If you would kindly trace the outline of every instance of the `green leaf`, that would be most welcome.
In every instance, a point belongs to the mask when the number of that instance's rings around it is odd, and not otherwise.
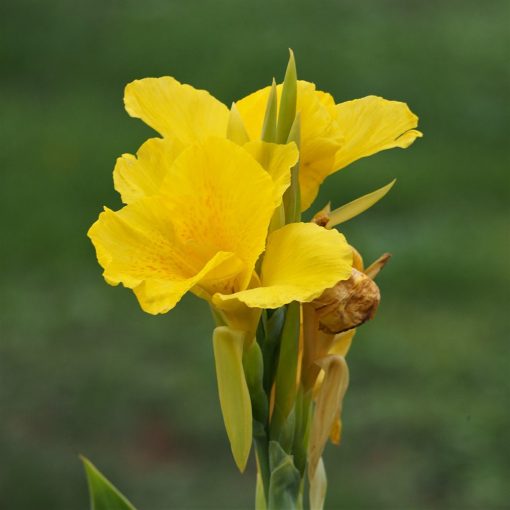
[[[227,434],[235,461],[240,471],[244,471],[251,447],[252,437],[252,413],[251,402],[242,362],[245,333],[225,326],[221,326],[214,329],[213,344],[220,404]]]
[[[271,441],[269,445],[269,452],[271,473],[268,503],[268,510],[294,510],[299,508],[300,492],[300,474],[294,465],[292,456],[288,455],[277,442]]]
[[[295,410],[296,420],[295,418],[296,426],[292,450],[294,454],[294,463],[302,475],[304,474],[307,460],[307,452],[310,428],[311,424],[312,406],[311,407],[312,397],[312,390],[305,392],[301,386],[297,393]]]
[[[99,471],[87,458],[81,457],[87,477],[91,503],[91,510],[135,510],[135,508]]]
[[[299,179],[300,161],[298,161],[291,170],[291,183],[289,187],[285,192],[283,197],[283,201],[285,212],[285,223],[297,222],[301,221],[301,201]],[[301,126],[301,120],[299,112],[296,116],[288,138],[288,142],[294,142],[300,150]]]
[[[347,221],[362,213],[374,205],[388,193],[395,183],[396,178],[387,185],[375,191],[358,198],[344,205],[329,213],[329,220],[325,228],[332,228],[337,225]]]
[[[278,116],[276,142],[279,143],[286,143],[296,115],[297,95],[297,73],[293,51],[289,49],[290,56],[283,84],[279,112]]]
[[[275,80],[273,80],[270,93],[268,97],[262,131],[261,137],[262,141],[272,143],[276,143],[276,129],[277,107],[277,93]]]
[[[262,347],[264,370],[263,386],[266,394],[270,395],[273,384],[276,369],[277,355],[281,334],[285,319],[285,307],[282,307],[273,311],[267,311],[266,313],[272,312],[270,316],[266,321],[265,326],[265,339],[262,343]]]

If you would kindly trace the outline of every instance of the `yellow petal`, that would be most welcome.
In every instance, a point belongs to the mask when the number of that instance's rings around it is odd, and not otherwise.
[[[322,454],[339,409],[341,409],[343,398],[347,389],[349,380],[348,368],[344,358],[340,356],[330,355],[317,362],[325,372],[324,380],[318,395],[311,428],[308,454],[309,458],[308,472],[310,480],[314,478],[317,466]]]
[[[309,208],[317,196],[320,186],[326,177],[332,173],[334,166],[336,153],[341,145],[338,139],[323,137],[315,137],[317,138],[302,141],[301,153],[302,157],[300,164],[299,178],[301,194],[301,210],[304,211]]]
[[[351,248],[353,252],[353,268],[358,270],[359,271],[364,272],[364,264],[363,259],[361,255],[357,249],[355,247],[351,246]]]
[[[183,245],[176,237],[172,224],[172,216],[165,199],[155,196],[137,201],[116,212],[106,209],[90,229],[88,234],[96,248],[99,262],[104,269],[104,276],[108,283],[115,284],[121,283],[126,287],[134,289],[142,308],[149,313],[163,313],[172,308],[189,289],[217,273],[218,268],[223,268],[225,278],[233,278],[231,272],[235,270],[239,271],[244,267],[237,263],[235,254],[218,250],[214,253],[205,253],[190,243]]]
[[[376,96],[367,96],[367,97],[341,103],[336,106],[338,126],[344,136],[345,141],[335,158],[334,172],[359,159],[376,153],[380,151],[396,147],[406,148],[417,138],[423,134],[413,129],[418,125],[418,117],[412,113],[405,103],[387,100]]]
[[[289,224],[274,232],[269,236],[261,272],[261,286],[229,295],[216,294],[212,301],[219,307],[226,306],[227,301],[238,300],[250,307],[261,308],[277,308],[292,301],[309,302],[317,297],[327,288],[334,286],[337,282],[350,276],[352,260],[352,252],[343,235],[334,230],[327,230],[312,223],[295,223]]]
[[[130,154],[125,154],[118,158],[113,172],[114,186],[121,196],[123,202],[127,204],[139,199],[159,192],[161,184],[168,169],[181,151],[181,145],[168,140],[153,138],[146,141],[137,152],[136,157]]]
[[[165,137],[177,140],[185,146],[211,136],[226,137],[229,112],[227,107],[212,96],[207,91],[196,89],[189,85],[182,84],[173,78],[167,76],[158,78],[147,78],[140,80],[135,80],[126,86],[124,100],[126,111],[133,117],[139,118]]]
[[[148,277],[161,278],[171,272],[182,279],[191,276],[180,269],[178,263],[173,257],[174,234],[171,227],[171,222],[166,228],[164,219],[159,218],[161,211],[163,217],[167,212],[165,208],[159,209],[159,203],[157,199],[150,198],[136,202],[116,212],[106,208],[89,230],[88,235],[96,248],[99,262],[104,269],[104,276],[114,284],[122,283],[125,287],[134,288]]]
[[[264,141],[252,141],[244,144],[244,149],[248,151],[261,165],[271,176],[275,184],[275,195],[276,205],[280,205],[284,193],[290,184],[291,176],[291,169],[297,162],[299,158],[299,152],[295,143],[284,145],[262,142]]]
[[[208,254],[207,259],[219,251],[234,253],[244,264],[245,270],[240,287],[246,286],[250,280],[255,263],[264,248],[268,226],[275,207],[275,186],[270,176],[245,150],[229,140],[209,137],[205,142],[189,147],[176,159],[166,176],[162,189],[171,212],[172,222],[178,240],[185,245],[192,243],[194,247]],[[232,288],[221,290],[225,292],[232,292]]]
[[[356,328],[352,329],[335,335],[333,342],[328,353],[346,357],[352,343],[352,341],[356,332]]]
[[[374,205],[386,195],[396,182],[396,179],[395,179],[387,185],[375,191],[358,198],[336,209],[329,214],[329,220],[325,228],[333,228],[333,227],[349,220],[365,211]]]
[[[208,261],[202,269],[192,277],[180,281],[175,279],[170,280],[150,279],[146,279],[139,285],[133,289],[141,307],[146,312],[152,314],[160,314],[165,313],[174,307],[186,292],[192,291],[195,286],[209,288],[208,280],[208,276],[223,267],[228,266],[234,271],[240,269],[239,261],[233,253],[219,252]],[[204,291],[202,297],[209,299],[209,293]],[[236,276],[229,277],[232,279]],[[224,277],[228,280],[228,276]]]
[[[244,471],[251,447],[252,437],[252,413],[250,397],[243,369],[242,360],[244,333],[222,326],[214,329],[213,343],[218,387],[221,409],[232,452],[236,463],[241,472]]]

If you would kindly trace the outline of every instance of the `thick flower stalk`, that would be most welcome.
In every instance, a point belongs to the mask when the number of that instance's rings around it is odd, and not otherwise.
[[[301,212],[310,207],[325,178],[358,159],[389,148],[409,146],[422,133],[416,132],[417,118],[405,104],[372,96],[336,105],[331,95],[317,90],[314,84],[298,80],[292,52],[284,81],[254,93],[232,104],[230,110],[207,92],[185,85],[170,77],[139,79],[126,86],[124,101],[129,115],[142,119],[162,136],[145,141],[135,155],[123,154],[114,167],[114,185],[125,205],[118,212],[105,208],[88,232],[107,283],[131,288],[143,310],[152,314],[166,313],[175,307],[185,293],[190,292],[208,302],[217,324],[212,337],[220,404],[233,456],[239,469],[243,472],[254,442],[257,468],[257,509],[301,508],[305,481],[310,483],[310,506],[315,509],[322,508],[326,492],[326,477],[321,455],[329,436],[337,444],[340,439],[342,402],[349,382],[345,357],[356,328],[374,316],[381,296],[373,278],[388,258],[382,258],[365,270],[359,255],[334,227],[366,210],[389,191],[393,183],[333,211],[324,207],[309,224],[301,221]],[[96,471],[86,463],[92,495],[94,484],[104,484]]]

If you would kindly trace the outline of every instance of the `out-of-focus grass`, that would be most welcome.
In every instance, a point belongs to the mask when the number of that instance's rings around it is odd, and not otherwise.
[[[508,353],[509,162],[507,143],[510,73],[507,61],[509,5],[505,0],[486,2],[457,1],[233,2],[120,1],[76,3],[57,0],[47,3],[25,0],[0,7],[0,105],[2,237],[0,313],[0,507],[19,510],[87,508],[86,487],[77,454],[87,454],[142,509],[251,507],[253,491],[253,464],[245,476],[238,475],[231,460],[217,401],[210,340],[211,322],[204,304],[187,297],[174,312],[161,318],[143,315],[129,291],[104,285],[85,232],[103,205],[120,206],[110,179],[115,156],[133,151],[153,132],[122,112],[122,87],[134,78],[167,74],[209,90],[227,103],[282,76],[289,45],[296,51],[300,75],[343,100],[373,93],[407,101],[418,114],[425,137],[408,150],[383,153],[357,163],[331,178],[321,192],[318,205],[330,199],[336,205],[398,178],[399,182],[382,204],[344,226],[347,237],[370,259],[391,250],[395,257],[379,278],[384,297],[377,320],[361,329],[350,355],[351,383],[345,406],[344,445],[326,451],[330,488],[328,508],[445,509],[470,508],[497,509],[508,504],[506,484],[510,469]]]

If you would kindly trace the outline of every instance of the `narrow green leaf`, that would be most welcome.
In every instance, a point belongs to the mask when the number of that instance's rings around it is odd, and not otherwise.
[[[135,510],[135,508],[99,471],[87,458],[81,457],[82,462],[84,466],[87,478],[91,503],[91,510]]]
[[[347,221],[362,213],[374,205],[388,193],[395,183],[396,178],[387,185],[375,191],[358,198],[336,209],[329,214],[329,220],[325,228],[332,228],[337,225]]]
[[[297,302],[293,302],[288,305],[284,324],[281,337],[280,350],[275,382],[275,402],[273,414],[271,422],[271,436],[274,440],[279,438],[286,420],[294,406],[297,389],[296,384],[299,343],[300,315],[300,304]]]
[[[277,359],[276,354],[279,346],[280,338],[285,320],[285,307],[281,307],[281,308],[274,310],[266,322],[265,340],[263,343],[262,348],[264,363],[264,378],[263,383],[266,394],[269,395],[274,382]]]
[[[297,95],[297,73],[293,51],[290,48],[290,56],[283,84],[279,112],[277,126],[277,134],[276,139],[277,143],[286,143],[296,115]]]
[[[299,179],[300,162],[299,159],[295,166],[291,170],[291,183],[289,187],[285,192],[283,197],[283,201],[285,212],[285,223],[299,222],[301,219],[301,203]],[[296,143],[299,150],[300,148],[301,132],[301,120],[299,112],[296,116],[287,141]]]
[[[225,326],[221,326],[214,329],[213,344],[219,396],[225,426],[235,461],[241,473],[245,469],[251,446],[252,438],[252,411],[250,397],[242,363],[244,338],[244,332],[235,330]]]
[[[312,390],[305,392],[303,388],[300,387],[297,394],[296,401],[296,412],[294,443],[292,449],[294,456],[294,463],[302,475],[304,474],[307,460],[307,452],[312,410],[311,404],[312,398]]]
[[[277,95],[276,84],[274,78],[272,84],[266,107],[265,115],[261,137],[262,141],[273,143],[277,142],[276,141],[276,130],[277,108],[278,108],[277,101]]]

